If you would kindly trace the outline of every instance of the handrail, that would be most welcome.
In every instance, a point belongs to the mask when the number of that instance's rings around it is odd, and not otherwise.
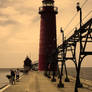
[[[76,37],[76,35],[78,35],[80,33],[80,28],[72,35],[68,39],[65,40],[64,43],[58,46],[58,48],[63,48],[63,44],[66,43],[70,42],[70,40],[72,40],[73,39],[73,37]],[[89,19],[81,28],[81,29],[83,29],[88,26],[89,24],[92,23],[92,18]],[[79,40],[78,38],[77,40]],[[82,31],[84,31],[82,30]]]

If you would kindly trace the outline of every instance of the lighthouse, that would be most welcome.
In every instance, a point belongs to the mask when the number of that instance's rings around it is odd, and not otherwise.
[[[40,25],[40,37],[39,52],[39,70],[42,71],[46,71],[48,67],[48,61],[49,63],[48,59],[49,55],[55,50],[57,46],[56,33],[56,15],[58,12],[58,8],[54,6],[54,0],[44,0],[42,1],[42,5],[43,6],[39,7],[39,13],[41,18]]]

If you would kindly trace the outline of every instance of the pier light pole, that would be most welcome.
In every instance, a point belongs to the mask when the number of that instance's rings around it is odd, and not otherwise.
[[[63,45],[63,61],[60,62],[62,62],[61,66],[60,77],[59,83],[58,86],[59,88],[63,88],[64,86],[64,84],[62,82],[63,71],[64,59],[64,43]],[[62,42],[64,42],[64,32],[61,27],[60,31],[62,34]]]
[[[79,2],[77,2],[77,6],[76,9],[77,7],[77,12],[80,12],[80,29],[82,25],[82,10],[80,6]]]
[[[77,12],[80,12],[80,31],[79,35],[80,41],[80,51],[78,64],[77,69],[76,79],[75,88],[75,92],[78,92],[78,88],[84,87],[83,86],[80,82],[80,71],[82,59],[81,58],[82,46],[82,33],[81,35],[82,27],[82,10],[80,6],[79,2],[77,2],[77,6],[76,9],[77,7]]]

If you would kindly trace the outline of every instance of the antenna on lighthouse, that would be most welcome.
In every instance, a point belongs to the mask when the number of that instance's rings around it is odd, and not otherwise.
[[[30,51],[29,56],[31,59],[31,53]]]

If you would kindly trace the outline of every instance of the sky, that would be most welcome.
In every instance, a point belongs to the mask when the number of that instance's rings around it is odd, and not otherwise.
[[[23,67],[23,62],[25,58],[27,55],[34,61],[38,60],[39,56],[39,41],[40,35],[39,37],[40,31],[40,15],[38,14],[39,10],[39,7],[42,6],[42,0],[0,0],[0,68],[21,67]],[[67,39],[73,32],[74,31],[70,31],[75,27],[75,25],[79,23],[79,14],[77,14],[77,15],[73,21],[72,21],[68,27],[67,29],[66,26],[74,15],[76,14],[76,3],[79,1],[77,0],[55,0],[55,6],[59,7],[58,8],[58,13],[56,17],[57,35],[57,43],[58,45],[62,42],[60,30],[61,26],[64,30],[65,28],[64,32]],[[83,17],[84,17],[91,11],[92,11],[92,0],[79,0],[80,4],[80,7],[86,1],[85,5],[82,8],[83,13]],[[83,62],[83,66],[92,66],[92,61],[91,63],[92,56],[88,56],[83,60],[86,62]],[[92,12],[91,13],[85,20],[83,20],[84,24],[88,19],[92,17]],[[72,62],[68,62],[67,65],[70,66]],[[89,46],[91,50],[92,52],[92,44]]]

